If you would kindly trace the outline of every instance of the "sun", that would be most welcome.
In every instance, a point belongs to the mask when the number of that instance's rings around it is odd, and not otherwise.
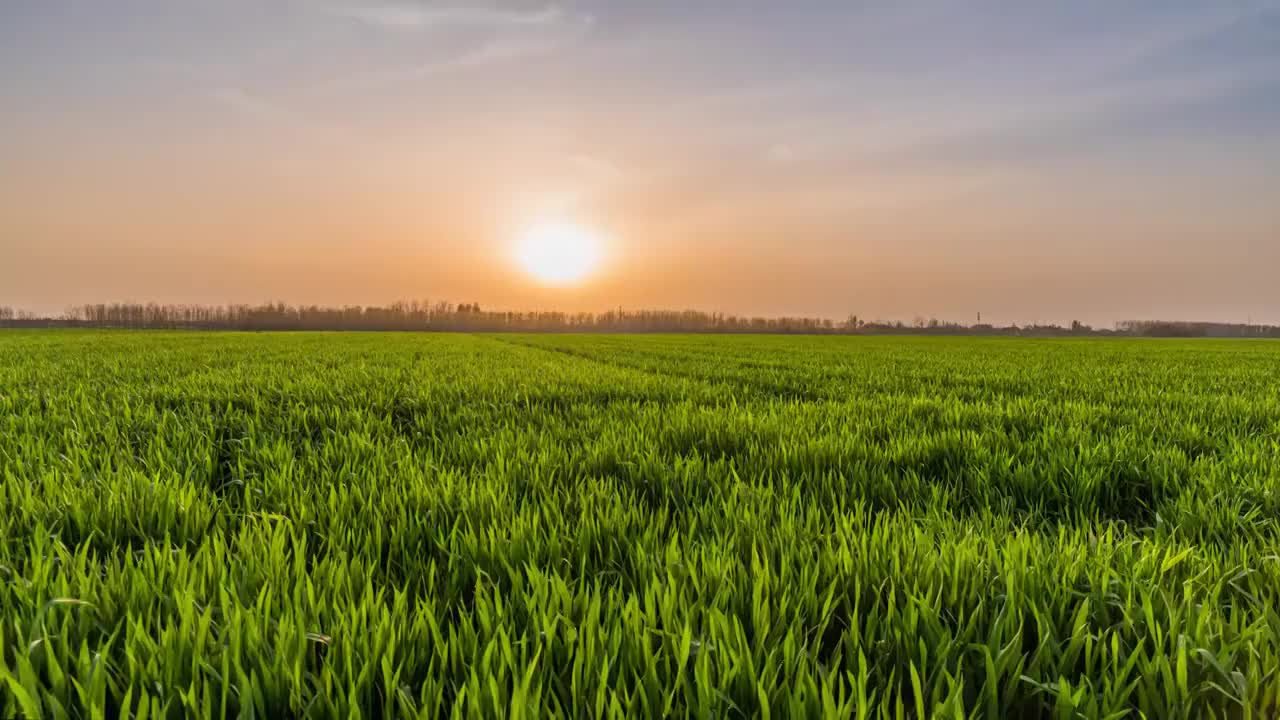
[[[550,285],[566,285],[580,282],[590,276],[600,263],[602,252],[602,241],[598,234],[580,225],[565,220],[538,224],[525,229],[516,239],[515,258],[525,272],[540,282]]]

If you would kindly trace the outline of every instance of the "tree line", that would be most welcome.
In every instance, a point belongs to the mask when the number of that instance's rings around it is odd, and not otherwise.
[[[491,311],[482,309],[479,303],[461,303],[408,301],[382,306],[349,306],[289,305],[285,303],[212,305],[113,303],[76,306],[57,316],[39,316],[0,307],[0,327],[76,327],[140,329],[273,330],[337,330],[513,332],[707,332],[808,333],[836,332],[837,324],[828,319],[796,317],[750,317],[698,311],[632,310],[612,310],[600,313],[548,311]]]
[[[1280,338],[1280,326],[1247,323],[1243,324],[1209,322],[1143,320],[1117,322],[1117,330],[1125,334],[1155,337],[1234,337],[1238,338],[1253,337]]]
[[[0,327],[55,327],[268,331],[297,330],[442,331],[475,332],[727,333],[820,334],[945,334],[1065,336],[1114,335],[1176,337],[1280,337],[1280,326],[1176,321],[1121,321],[1112,329],[1097,329],[1074,320],[1068,327],[1050,324],[995,326],[987,323],[965,324],[917,317],[910,322],[867,321],[854,314],[838,322],[827,318],[746,316],[693,310],[611,310],[599,313],[546,311],[495,311],[482,309],[478,303],[462,303],[410,301],[380,306],[349,306],[289,305],[284,303],[211,305],[140,303],[88,304],[74,307],[57,316],[43,315],[0,306]]]

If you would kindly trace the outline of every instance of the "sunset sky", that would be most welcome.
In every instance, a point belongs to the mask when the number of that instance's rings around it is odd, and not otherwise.
[[[493,308],[693,308],[753,314],[880,318],[1058,322],[1161,318],[1280,322],[1280,0],[876,1],[438,2],[423,0],[2,0],[0,18],[0,303],[47,311],[89,301],[381,303],[399,299],[474,301]],[[602,266],[578,284],[543,287],[513,262],[513,244],[530,226],[568,221],[604,237]]]

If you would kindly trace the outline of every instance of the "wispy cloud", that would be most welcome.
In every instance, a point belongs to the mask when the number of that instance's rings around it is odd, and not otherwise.
[[[1114,35],[1105,46],[1091,49],[1091,54],[1102,59],[1104,67],[1110,68],[1127,63],[1138,63],[1162,56],[1193,43],[1230,30],[1241,25],[1280,12],[1280,0],[1237,0],[1236,2],[1204,3],[1193,12],[1176,17],[1173,21],[1155,25],[1134,38]]]
[[[405,80],[435,76],[453,71],[550,53],[556,50],[568,41],[568,37],[560,34],[543,34],[531,36],[493,38],[455,55],[428,61],[399,70],[382,73],[375,77],[366,76],[364,80]]]
[[[402,2],[369,2],[325,6],[328,13],[378,27],[391,29],[414,30],[461,26],[533,26],[551,24],[561,19],[565,14],[557,4],[530,8],[516,8],[484,5],[477,2],[452,4]]]
[[[883,162],[902,155],[923,159],[959,148],[990,152],[1003,145],[1014,146],[1029,138],[1054,139],[1111,127],[1112,131],[1103,135],[1113,142],[1128,142],[1131,138],[1121,130],[1143,114],[1221,102],[1230,98],[1280,87],[1280,62],[1259,61],[1195,72],[1087,88],[1053,88],[1000,95],[942,95],[931,101],[888,104],[881,116],[859,119],[836,116],[811,121],[805,130],[793,129],[772,142],[764,142],[764,156],[779,160],[795,161],[836,157],[872,159]],[[779,157],[780,146],[787,148],[786,158]]]
[[[249,93],[240,88],[232,87],[223,87],[212,91],[208,94],[214,101],[219,103],[247,116],[265,120],[297,120],[296,114],[262,98]]]
[[[328,80],[313,89],[328,91],[373,90],[409,81],[444,75],[458,71],[547,54],[555,51],[568,41],[563,36],[536,36],[532,37],[509,37],[493,38],[452,55],[435,58],[414,64],[382,70],[348,74]]]
[[[244,118],[261,125],[287,128],[294,133],[304,133],[314,138],[351,145],[369,146],[371,141],[369,137],[349,127],[301,110],[277,98],[268,98],[237,86],[223,86],[206,93],[206,97]]]
[[[569,155],[566,159],[569,163],[586,182],[596,186],[607,186],[623,180],[627,175],[617,163],[602,155],[587,153],[576,153]]]
[[[745,120],[722,130],[756,142],[760,157],[778,163],[872,161],[880,165],[901,156],[925,160],[963,149],[970,156],[990,157],[1025,143],[1056,144],[1066,152],[1079,150],[1072,137],[1088,138],[1089,145],[1130,142],[1142,134],[1140,119],[1166,112],[1169,126],[1179,121],[1173,110],[1237,106],[1280,87],[1280,65],[1275,57],[1236,56],[1223,49],[1223,41],[1245,26],[1280,11],[1277,0],[1246,0],[1192,9],[1124,30],[1105,34],[1090,43],[1062,42],[1037,56],[1037,62],[1020,65],[997,64],[992,57],[973,53],[983,65],[950,64],[924,76],[904,78],[899,88],[875,78],[853,78],[844,90],[798,98],[799,102],[811,101],[807,110],[779,119],[778,115],[738,113]],[[1188,53],[1188,48],[1208,42],[1218,43],[1212,52]]]
[[[327,13],[352,20],[371,27],[397,32],[433,33],[444,41],[419,50],[417,59],[404,59],[394,65],[368,71],[348,73],[328,80],[315,88],[326,92],[375,89],[412,80],[444,75],[463,70],[551,54],[583,36],[595,23],[593,16],[568,11],[556,4],[525,5],[470,3],[401,2],[353,2],[324,6]],[[453,48],[443,53],[440,48],[446,46]]]

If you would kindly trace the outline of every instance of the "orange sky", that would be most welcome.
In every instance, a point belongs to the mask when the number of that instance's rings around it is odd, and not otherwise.
[[[788,13],[771,3],[636,6],[602,3],[283,2],[268,8],[239,0],[181,11],[154,1],[50,6],[21,0],[0,10],[0,89],[7,99],[0,120],[0,303],[50,311],[89,301],[380,303],[411,298],[477,301],[489,307],[599,310],[619,306],[877,318],[1069,322],[1148,317],[1280,322],[1280,130],[1280,26],[1273,2],[1240,3],[1227,12],[1201,3],[1083,3],[1075,10],[999,11],[995,4],[883,3],[838,10],[828,3]],[[606,266],[578,287],[540,287],[511,263],[511,244],[523,227],[562,216],[611,237]]]

